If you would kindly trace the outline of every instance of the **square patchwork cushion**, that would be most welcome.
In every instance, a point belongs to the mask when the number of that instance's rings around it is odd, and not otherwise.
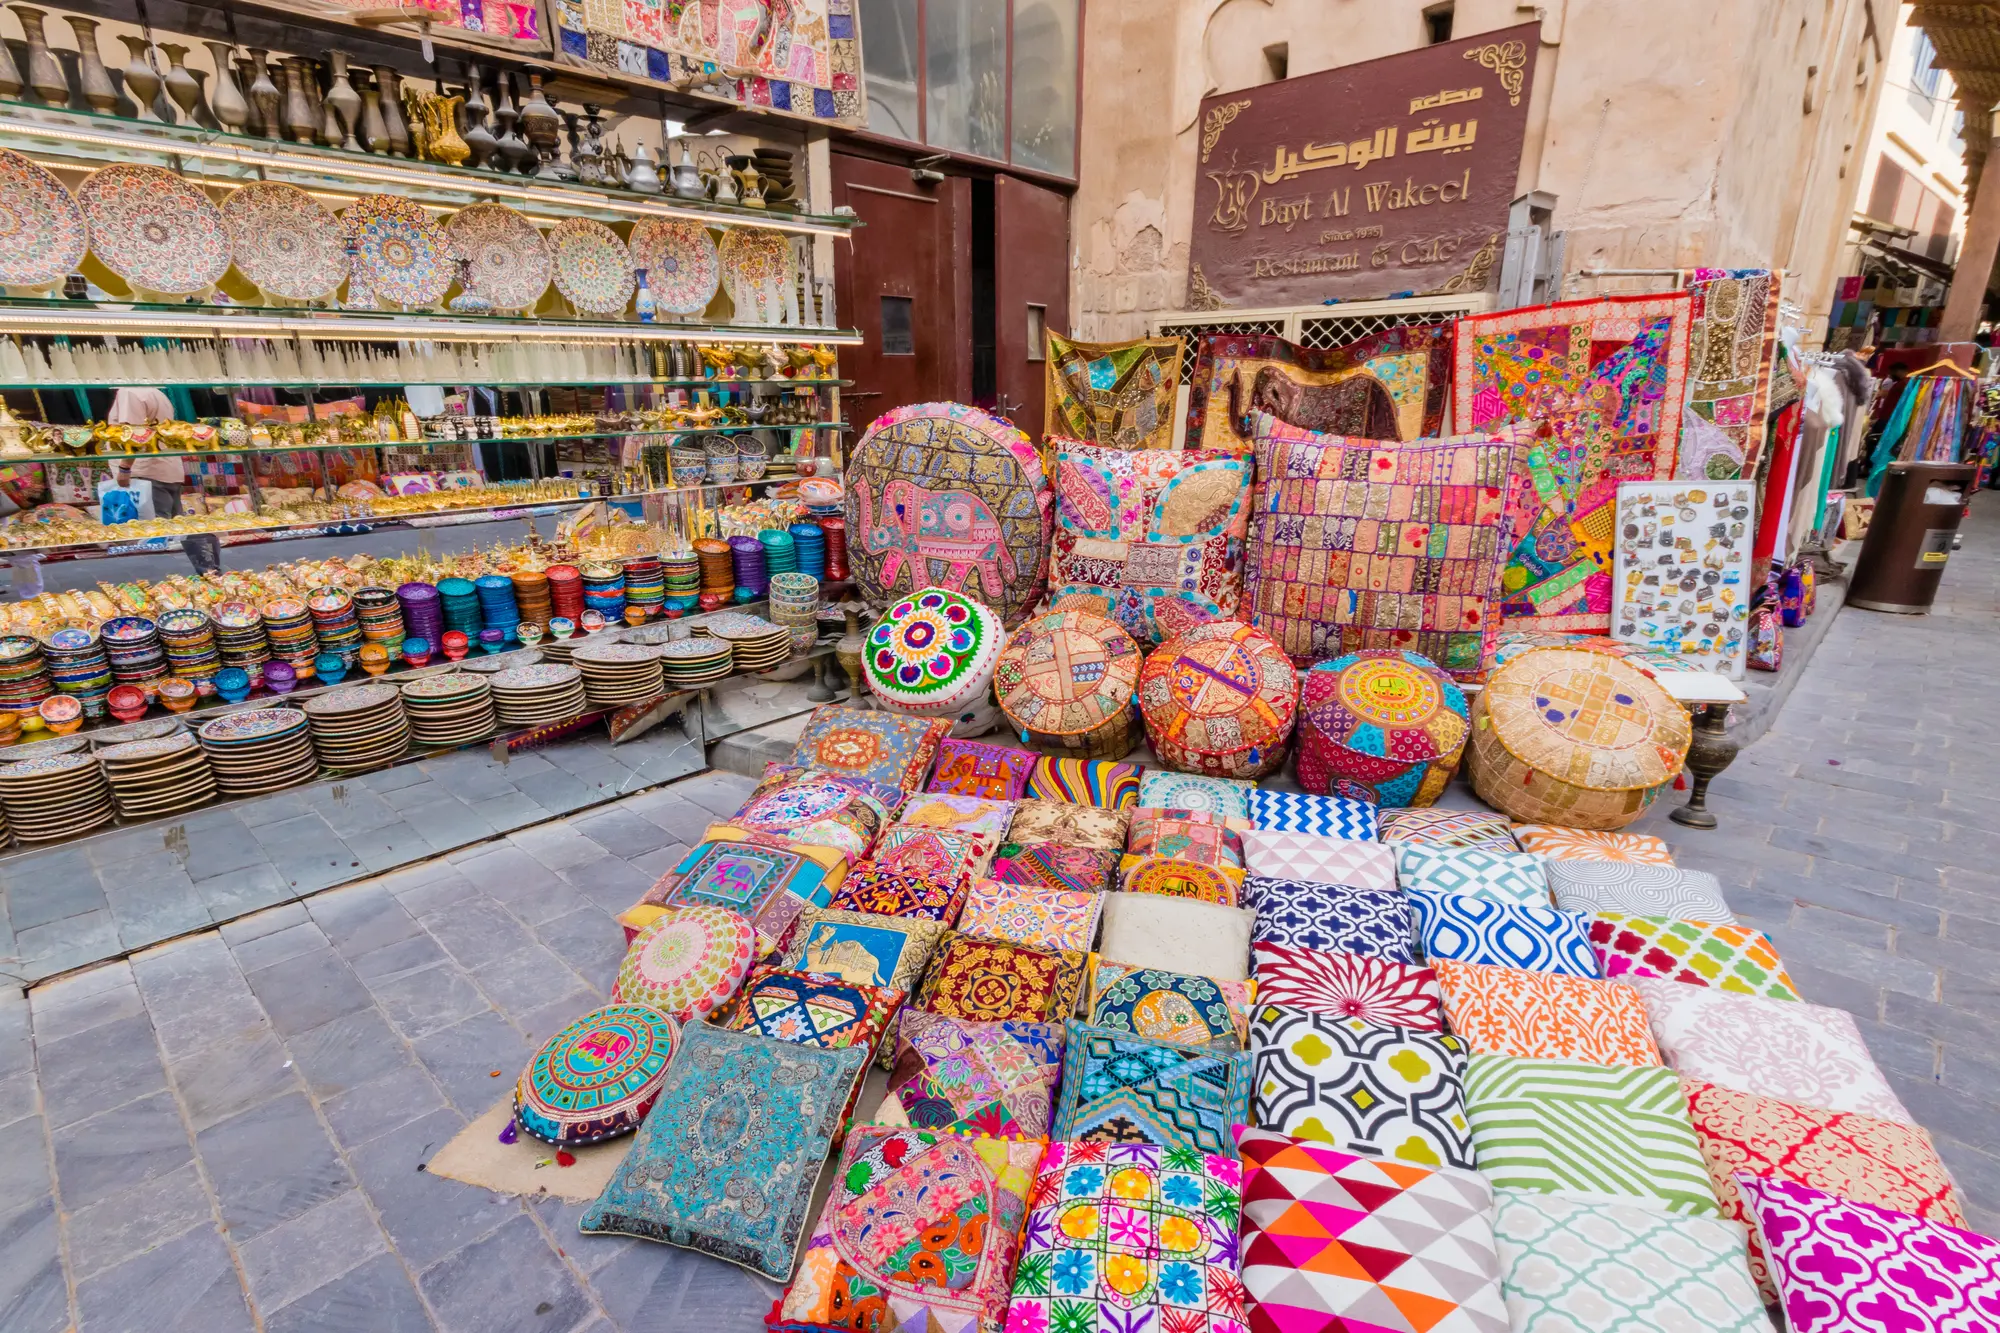
[[[1385,1157],[1429,1167],[1474,1167],[1473,1147],[1464,1107],[1465,1041],[1439,1032],[1380,1026],[1312,1011],[1291,1009],[1259,1002],[1251,1028],[1252,1079],[1250,1124],[1368,1156]]]
[[[920,794],[909,797],[899,816],[895,827],[955,831],[988,835],[996,840],[1004,838],[1014,813],[1016,803],[944,794]]]
[[[1730,924],[1735,922],[1717,878],[1709,872],[1616,862],[1547,861],[1543,868],[1557,906],[1565,910],[1594,914],[1615,913]]]
[[[959,931],[968,935],[1023,944],[1042,949],[1088,952],[1094,947],[1104,897],[1101,893],[997,882],[986,878],[973,881],[959,919]]]
[[[1129,809],[1137,804],[1143,768],[1137,764],[1109,761],[1085,760],[1039,756],[1029,775],[1024,794],[1026,798],[1114,809]]]
[[[1646,1206],[1501,1188],[1492,1224],[1501,1261],[1503,1293],[1514,1333],[1626,1333],[1630,1330],[1658,1330],[1662,1333],[1769,1333],[1770,1323],[1744,1262],[1742,1232],[1737,1225],[1711,1218],[1668,1214]]]
[[[1504,816],[1487,812],[1438,809],[1392,809],[1379,812],[1379,837],[1382,842],[1439,847],[1480,847],[1509,852],[1518,850],[1510,821]]]
[[[1025,800],[1016,805],[1007,835],[1009,841],[1023,844],[1050,843],[1122,853],[1127,841],[1129,813],[1126,809],[1110,809],[1044,800]]]
[[[1395,848],[1398,883],[1403,890],[1485,897],[1526,906],[1547,908],[1552,901],[1540,859],[1534,855],[1481,848],[1436,848],[1406,845]]]
[[[1403,895],[1253,875],[1246,882],[1246,904],[1257,914],[1252,933],[1253,946],[1266,943],[1325,952],[1341,952],[1405,963],[1414,962],[1412,917],[1409,900]]]
[[[1052,842],[1025,844],[1011,841],[997,850],[987,877],[1003,883],[1014,883],[1094,893],[1101,893],[1109,889],[1119,857],[1112,851]]]
[[[1605,977],[1629,975],[1663,978],[1780,999],[1800,999],[1770,939],[1762,933],[1740,925],[1605,913],[1593,917],[1589,931]]]
[[[1119,886],[1124,892],[1190,899],[1232,907],[1238,905],[1242,896],[1244,873],[1239,867],[1212,866],[1174,858],[1148,855],[1127,855],[1119,863]]]
[[[828,905],[833,890],[845,881],[847,856],[824,847],[784,845],[758,834],[755,838],[706,841],[697,845],[647,892],[640,906],[665,907],[708,906],[728,908],[750,919],[757,932],[760,955],[778,951],[788,941],[800,914],[808,908]],[[626,919],[628,929],[648,923]]]
[[[1433,961],[1450,1029],[1465,1040],[1472,1052],[1534,1059],[1569,1060],[1612,1066],[1650,1066],[1662,1063],[1652,1038],[1644,1005],[1630,988],[1608,981],[1440,959]]]
[[[842,1124],[842,1112],[866,1062],[866,1051],[856,1047],[832,1049],[781,1042],[704,1023],[687,1024],[655,1103],[610,1182],[578,1221],[581,1232],[628,1234],[706,1253],[783,1283],[791,1277],[819,1174]]]
[[[842,775],[794,769],[766,781],[725,823],[752,833],[782,837],[795,844],[815,844],[833,847],[856,859],[866,856],[895,806],[878,798],[879,784],[860,782]]]
[[[827,903],[835,909],[893,916],[919,917],[951,925],[957,917],[968,883],[963,879],[946,879],[863,866],[852,871]]]
[[[1093,961],[1087,1007],[1088,1022],[1097,1027],[1184,1045],[1205,1046],[1231,1052],[1243,1049],[1249,1021],[1251,984],[1135,967],[1100,959]]]
[[[1734,1177],[1740,1173],[1795,1182],[1847,1198],[1958,1227],[1967,1226],[1962,1200],[1928,1133],[1916,1126],[1851,1112],[1832,1111],[1730,1089],[1698,1079],[1682,1077],[1690,1113],[1724,1216],[1748,1225],[1751,1221]],[[1766,1269],[1760,1240],[1753,1225],[1750,1234],[1750,1266],[1768,1301],[1775,1302],[1778,1296]]]
[[[864,984],[911,992],[923,975],[931,957],[948,928],[937,921],[812,907],[802,914],[790,944],[779,959],[779,966]]]
[[[1366,1156],[1246,1126],[1237,1135],[1243,1163],[1241,1272],[1249,1304],[1248,1330],[1261,1333],[1510,1333],[1492,1227],[1494,1191],[1478,1173],[1427,1168],[1392,1159]]]
[[[1243,867],[1243,834],[1208,818],[1194,817],[1192,811],[1186,816],[1140,806],[1132,812],[1125,851],[1134,855],[1154,855],[1216,866]]]
[[[1397,891],[1394,850],[1378,843],[1328,838],[1312,834],[1275,831],[1258,831],[1244,835],[1246,869],[1253,875],[1339,885],[1381,892]]]
[[[1719,1211],[1678,1078],[1664,1067],[1608,1067],[1561,1060],[1532,1060],[1496,1055],[1472,1055],[1466,1076],[1466,1106],[1479,1171],[1499,1187],[1588,1197],[1629,1196],[1670,1212],[1716,1217]]]
[[[1588,917],[1545,908],[1521,906],[1486,898],[1420,892],[1409,895],[1417,911],[1419,944],[1424,957],[1432,962],[1443,959],[1592,978],[1599,977],[1598,965],[1588,939]]]
[[[879,710],[864,710],[828,703],[814,710],[795,746],[791,762],[802,767],[861,777],[913,791],[921,790],[934,764],[939,744],[950,735],[949,720],[915,718]]]
[[[1791,1182],[1743,1176],[1738,1180],[1763,1241],[1790,1333],[1849,1333],[1893,1330],[1897,1333],[1982,1333],[1995,1327],[2000,1307],[2000,1242],[1972,1232],[1852,1200]]]
[[[1628,977],[1622,982],[1638,992],[1646,1006],[1656,1043],[1665,1062],[1681,1074],[1742,1091],[1839,1111],[1852,1111],[1909,1124],[1915,1123],[1873,1061],[1850,1013],[1829,1007],[1772,999],[1655,978]]]
[[[1375,841],[1378,833],[1378,807],[1373,803],[1343,796],[1271,791],[1259,788],[1251,793],[1249,799],[1249,817],[1258,830],[1317,835],[1324,838]]]
[[[1514,836],[1523,851],[1541,855],[1552,861],[1578,860],[1619,862],[1670,867],[1674,865],[1671,851],[1663,840],[1655,836],[1542,825],[1525,824],[1515,826]]]
[[[868,864],[877,869],[949,881],[969,880],[985,874],[1000,841],[992,835],[893,826],[881,835]]]
[[[852,982],[802,971],[764,966],[752,971],[732,1005],[715,1020],[719,1025],[734,1031],[754,1032],[774,1040],[834,1049],[855,1046],[874,1051],[893,1020],[904,997],[900,990]]]
[[[1187,898],[1117,892],[1106,896],[1099,945],[1100,953],[1134,965],[1235,981],[1248,979],[1253,912]]]
[[[908,799],[909,791],[898,785],[873,780],[852,774],[834,772],[787,763],[766,763],[763,774],[744,806],[775,791],[802,781],[834,781],[863,797],[880,813],[884,825],[894,819]]]
[[[1052,1122],[1054,1099],[1063,1064],[1064,1025],[1009,1021],[984,1024],[906,1008],[899,1019],[887,1095],[872,1117],[878,1122],[1001,1138],[1047,1139]]]
[[[999,1328],[1007,1308],[1020,1231],[1042,1150],[1038,1144],[938,1134],[909,1128],[866,1126],[855,1129],[842,1149],[829,1194],[794,1281],[771,1323],[777,1329],[854,1327],[858,1315],[862,1328]]]
[[[932,793],[954,794],[1010,801],[1021,800],[1028,776],[1037,757],[1033,752],[981,741],[948,738],[941,742],[925,790]]]
[[[1138,806],[1162,809],[1180,809],[1200,811],[1228,818],[1248,819],[1248,795],[1256,788],[1252,782],[1235,779],[1200,776],[1155,769],[1146,771],[1141,782]]]
[[[1073,1021],[1068,1024],[1064,1068],[1052,1139],[1113,1146],[1146,1143],[1185,1153],[1234,1153],[1231,1127],[1247,1120],[1250,1058],[1247,1054],[1152,1040]]]
[[[1259,1002],[1356,1019],[1376,1025],[1435,1031],[1442,1029],[1440,989],[1433,969],[1345,953],[1329,953],[1259,941],[1253,951]]]
[[[1239,1167],[1232,1157],[1144,1144],[1056,1142],[1045,1153],[1033,1191],[1005,1327],[1011,1333],[1244,1333],[1244,1309],[1238,1269]],[[898,1329],[965,1333],[998,1333],[999,1326],[911,1324]]]
[[[1075,951],[1039,949],[955,933],[945,939],[916,999],[918,1006],[938,1014],[978,1021],[1061,1021],[1073,1012],[1085,977],[1086,955]]]

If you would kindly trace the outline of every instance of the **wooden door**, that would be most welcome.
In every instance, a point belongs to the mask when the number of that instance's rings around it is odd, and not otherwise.
[[[1001,174],[994,186],[996,367],[999,410],[1037,441],[1043,434],[1046,394],[1045,330],[1068,335],[1069,245],[1069,200],[1065,195]]]

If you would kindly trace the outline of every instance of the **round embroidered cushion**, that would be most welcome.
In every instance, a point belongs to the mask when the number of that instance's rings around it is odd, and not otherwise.
[[[669,1016],[643,1004],[614,1003],[583,1015],[561,1030],[535,1055],[516,1082],[515,1119],[521,1130],[557,1145],[589,1144],[634,1131],[653,1105],[680,1037],[680,1026]]]
[[[954,735],[969,736],[989,731],[996,718],[990,694],[995,666],[1007,640],[999,614],[975,599],[940,588],[927,588],[892,605],[867,636],[861,661],[872,692],[889,710],[914,716],[952,719]]]
[[[1160,761],[1178,770],[1236,778],[1257,778],[1281,767],[1297,711],[1298,677],[1288,657],[1266,634],[1244,623],[1225,620],[1203,624],[1167,640],[1144,662],[1137,694],[1146,732]]]
[[[1469,726],[1469,706],[1461,688],[1430,660],[1415,653],[1382,648],[1349,654],[1314,666],[1306,675],[1302,693],[1298,778],[1307,792],[1355,797],[1388,807],[1431,806],[1446,788],[1464,752]]]
[[[1046,752],[1077,758],[1122,758],[1133,746],[1133,701],[1141,666],[1140,649],[1132,636],[1112,620],[1092,613],[1072,610],[1048,613],[1031,620],[1015,633],[1001,654],[993,676],[999,707],[1026,743]]]
[[[616,978],[611,997],[614,1002],[645,1005],[681,1022],[692,1021],[720,1008],[734,996],[758,954],[756,931],[748,918],[730,909],[710,905],[670,908],[638,934],[630,946]]]

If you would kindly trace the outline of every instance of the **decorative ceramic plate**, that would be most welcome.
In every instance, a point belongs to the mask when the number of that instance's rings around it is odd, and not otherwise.
[[[434,305],[450,287],[455,273],[451,241],[420,206],[402,197],[377,195],[361,198],[341,213],[348,237],[359,243],[356,260],[362,276],[376,296],[411,308]]]
[[[251,605],[241,601],[233,601],[220,604],[213,613],[216,624],[225,628],[236,629],[244,629],[261,625],[261,616]]]
[[[306,727],[306,716],[295,708],[267,708],[250,710],[220,717],[204,724],[198,733],[203,741],[237,742],[276,737]]]
[[[539,230],[522,215],[500,203],[477,203],[455,214],[445,226],[457,257],[470,260],[472,288],[500,310],[520,310],[537,304],[551,280],[553,265],[548,246]]]
[[[331,296],[349,275],[344,231],[338,219],[316,199],[298,187],[280,182],[256,181],[238,188],[223,202],[222,213],[229,232],[232,259],[240,273],[267,295],[292,300],[315,300]]]
[[[307,599],[307,603],[311,610],[323,613],[332,613],[342,611],[351,605],[351,598],[346,592],[329,589],[320,589],[313,592]]]
[[[467,659],[460,664],[460,671],[469,671],[490,676],[538,664],[543,659],[540,649],[523,649],[506,653]]]
[[[79,771],[97,766],[93,756],[77,753],[47,754],[0,766],[0,782],[31,777]]]
[[[112,271],[138,290],[174,295],[202,292],[223,277],[231,262],[228,232],[220,211],[203,190],[165,168],[121,163],[96,170],[82,185],[77,199],[88,227],[91,251]]]
[[[97,633],[85,629],[70,627],[56,630],[45,636],[42,643],[48,648],[63,652],[74,652],[83,651],[98,645],[99,637]]]
[[[100,757],[124,744],[149,743],[155,740],[185,737],[190,745],[193,741],[192,736],[182,730],[182,722],[176,718],[157,718],[93,732],[90,739],[97,745]]]
[[[643,663],[657,660],[660,655],[659,647],[651,645],[617,642],[587,644],[575,650],[572,655],[572,662],[590,664],[610,664]]]
[[[425,701],[446,701],[484,691],[489,684],[483,679],[460,672],[418,678],[401,686],[404,698]]]
[[[0,285],[43,286],[59,282],[82,262],[88,247],[85,218],[74,199],[56,176],[21,154],[0,149]]]
[[[610,315],[623,314],[636,288],[632,257],[624,242],[604,224],[585,218],[566,218],[550,233],[549,244],[553,257],[555,284],[564,297],[581,312]]]
[[[718,249],[706,226],[697,222],[642,217],[634,226],[628,243],[634,265],[647,273],[647,282],[661,311],[687,315],[703,313],[718,289],[721,271]]]
[[[266,620],[286,622],[306,617],[307,609],[304,602],[295,598],[280,598],[267,603],[264,608],[263,615]]]
[[[580,671],[572,666],[548,663],[515,668],[496,674],[493,678],[493,687],[502,690],[539,690],[565,686],[582,681]]]
[[[210,626],[210,617],[204,612],[195,608],[180,608],[164,612],[156,622],[159,628],[166,633],[182,635],[196,634]]]
[[[179,754],[197,749],[195,738],[186,732],[177,733],[148,739],[140,739],[102,747],[97,753],[98,759],[108,761],[121,761]]]
[[[737,308],[738,322],[746,322],[747,312],[754,310],[767,282],[777,283],[781,293],[794,281],[794,253],[790,241],[783,233],[763,228],[732,228],[724,232],[718,248],[723,284]]]
[[[57,737],[0,748],[0,764],[10,764],[57,755],[73,754],[82,749],[89,741],[83,736]]]
[[[106,621],[101,628],[102,635],[108,641],[118,643],[142,643],[156,635],[156,627],[154,621],[138,616],[119,616]]]
[[[697,638],[681,641],[671,642],[661,647],[660,652],[664,658],[685,663],[718,660],[729,655],[732,651],[726,642],[719,640],[705,640]]]
[[[393,683],[379,682],[338,689],[309,700],[303,705],[305,713],[317,717],[329,717],[370,710],[392,704],[400,698],[399,688]]]

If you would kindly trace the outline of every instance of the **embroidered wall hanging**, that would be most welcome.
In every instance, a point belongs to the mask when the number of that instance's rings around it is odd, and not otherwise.
[[[1269,334],[1214,334],[1198,337],[1188,410],[1187,447],[1247,454],[1253,447],[1251,418],[1264,411],[1284,422],[1321,433],[1403,441],[1442,434],[1446,392],[1451,376],[1452,324],[1392,328],[1334,348],[1308,348]]]
[[[1172,337],[1103,344],[1075,342],[1051,332],[1047,336],[1048,389],[1044,435],[1070,437],[1083,443],[1116,450],[1166,449],[1172,446],[1184,340]]]
[[[1756,474],[1765,438],[1778,327],[1781,274],[1759,269],[1694,269],[1682,275],[1691,300],[1686,405],[1675,477],[1682,480],[1723,481]]]

